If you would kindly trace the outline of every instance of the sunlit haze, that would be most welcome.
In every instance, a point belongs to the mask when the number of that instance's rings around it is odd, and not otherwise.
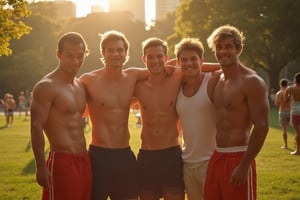
[[[91,7],[94,6],[100,6],[101,8],[104,12],[108,12],[109,10],[109,4],[108,0],[70,0],[76,4],[76,16],[79,17],[83,17],[90,13],[91,11]]]

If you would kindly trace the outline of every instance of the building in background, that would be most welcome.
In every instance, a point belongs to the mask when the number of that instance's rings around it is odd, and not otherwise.
[[[119,1],[121,0],[109,0],[109,10],[110,12],[119,11],[128,11],[132,13],[133,17],[137,20],[144,22],[145,22],[145,4],[144,0],[131,0],[129,1],[125,0]]]
[[[176,9],[179,5],[179,0],[156,0],[155,5],[156,3],[156,20],[160,20],[160,19],[164,18],[167,13],[175,11]]]

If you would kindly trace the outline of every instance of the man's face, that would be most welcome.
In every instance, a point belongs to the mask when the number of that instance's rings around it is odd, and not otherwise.
[[[167,59],[168,59],[168,56],[165,54],[164,49],[162,46],[156,46],[154,47],[148,47],[145,51],[143,58],[143,61],[149,70],[152,75],[160,74],[164,71]]]
[[[241,49],[237,49],[234,42],[234,38],[232,37],[228,37],[221,40],[216,43],[215,54],[215,56],[218,61],[222,67],[225,67],[230,66],[236,63],[237,61],[238,56],[241,51]]]
[[[204,59],[200,58],[197,52],[198,51],[189,50],[185,50],[181,52],[178,61],[178,63],[181,68],[182,72],[185,77],[198,75],[200,73],[203,60]]]
[[[122,40],[118,40],[114,41],[108,41],[104,50],[102,53],[103,57],[104,55],[104,60],[106,65],[112,67],[122,67],[125,62],[127,54],[126,49],[125,51],[124,45]]]
[[[57,52],[57,57],[59,58],[60,62],[60,67],[64,69],[66,71],[70,73],[76,74],[79,70],[85,58],[85,54],[84,47],[82,43],[78,44],[74,44],[66,42],[63,47],[62,51],[61,52]]]

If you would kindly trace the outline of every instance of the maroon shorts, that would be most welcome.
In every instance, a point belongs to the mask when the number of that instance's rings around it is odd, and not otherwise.
[[[293,115],[292,113],[291,118],[291,124],[294,126],[299,126],[300,124],[300,115]]]

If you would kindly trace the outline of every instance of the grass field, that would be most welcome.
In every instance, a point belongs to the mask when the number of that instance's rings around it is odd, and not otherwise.
[[[40,199],[41,189],[37,184],[35,180],[35,169],[33,156],[30,143],[29,120],[24,120],[24,116],[20,118],[16,112],[14,126],[11,128],[4,128],[5,123],[4,116],[0,115],[0,200],[36,200]],[[270,113],[270,130],[263,148],[257,158],[258,188],[258,200],[300,200],[300,156],[293,156],[288,153],[294,148],[294,136],[293,131],[290,127],[288,138],[289,145],[292,149],[290,150],[281,150],[282,142],[281,131],[277,122],[277,111],[273,108]],[[135,120],[134,116],[130,116],[129,126],[132,134],[131,141],[132,149],[137,153],[140,142],[139,133],[140,129],[135,127]],[[86,136],[89,144],[91,134],[88,130]]]

